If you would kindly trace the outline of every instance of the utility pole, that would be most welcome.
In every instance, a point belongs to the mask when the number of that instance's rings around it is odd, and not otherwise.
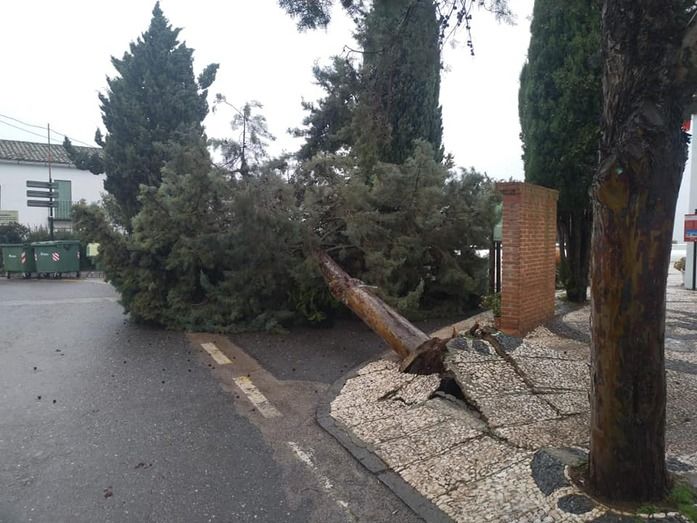
[[[50,123],[47,124],[48,146],[48,173],[50,188],[53,185],[51,167],[51,146],[50,127]],[[49,207],[49,225],[50,237],[51,241],[54,241],[54,216],[53,199],[52,195],[49,199],[50,206]],[[53,192],[53,189],[50,189],[51,193]]]

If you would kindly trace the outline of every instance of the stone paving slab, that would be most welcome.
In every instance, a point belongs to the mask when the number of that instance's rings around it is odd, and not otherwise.
[[[542,325],[528,334],[520,345],[512,354],[516,356],[540,357],[543,358],[588,361],[588,342],[583,341],[573,338],[565,338],[556,333],[551,331],[548,327]],[[564,320],[559,318],[559,324],[564,326]]]
[[[669,454],[678,455],[693,455],[697,454],[695,449],[697,436],[697,419],[692,419],[688,422],[668,426],[666,437],[666,447]]]
[[[482,413],[486,418],[490,427],[494,428],[506,426],[528,424],[540,420],[548,420],[560,417],[554,408],[547,402],[539,396],[527,392],[519,394],[497,395],[489,395],[477,398],[477,403]]]
[[[515,355],[514,358],[518,366],[539,390],[572,390],[585,391],[589,389],[590,373],[588,360],[580,361],[533,358]]]
[[[559,419],[541,420],[525,425],[501,427],[495,430],[496,434],[512,444],[522,448],[531,449],[537,449],[541,447],[557,447],[578,446],[587,447],[590,437],[589,417],[585,415],[576,415]]]
[[[436,375],[431,375],[427,376],[418,376],[413,380],[396,391],[391,397],[391,399],[409,404],[422,403],[428,400],[440,384],[440,377]]]
[[[589,393],[586,389],[581,391],[548,393],[540,395],[543,399],[555,407],[561,415],[581,414],[590,415]]]
[[[530,453],[513,447],[496,439],[487,436],[483,436],[468,441],[453,448],[448,452],[411,465],[400,472],[401,476],[414,486],[428,498],[432,500],[454,489],[460,485],[476,482],[513,465],[530,458]]]
[[[413,463],[440,455],[468,440],[481,436],[486,427],[481,421],[475,418],[469,425],[458,419],[445,421],[429,428],[386,441],[376,446],[376,451],[393,470],[400,471]]]
[[[396,364],[392,367],[374,372],[364,374],[348,380],[344,386],[343,393],[347,394],[356,393],[362,395],[367,400],[377,400],[386,394],[414,380],[417,376],[398,372],[398,368]]]
[[[455,355],[450,361],[449,368],[454,372],[457,381],[465,395],[475,401],[482,397],[501,394],[511,394],[528,392],[528,389],[512,367],[503,360],[491,361],[479,363],[462,362]]]
[[[506,514],[506,521],[515,522],[568,522],[581,521],[602,515],[605,511],[590,501],[582,508],[584,512],[582,516],[568,513],[558,507],[559,500],[576,493],[573,488],[565,487],[556,490],[552,496],[546,496],[537,486],[531,472],[531,463],[527,459],[486,478],[473,485],[462,485],[448,494],[439,497],[436,501],[437,506],[457,521],[471,521],[500,522],[502,513]]]
[[[346,426],[352,428],[368,425],[377,426],[381,423],[392,423],[401,416],[404,416],[407,409],[405,405],[392,402],[386,402],[378,404],[363,403],[343,408],[336,408],[332,405],[331,415]]]
[[[456,365],[465,366],[470,363],[495,362],[500,361],[500,358],[492,346],[488,343],[482,340],[459,336],[451,340],[448,344],[452,363]]]
[[[416,433],[443,423],[449,419],[448,413],[429,402],[427,404],[410,407],[402,407],[398,415],[365,422],[352,428],[354,434],[366,442],[372,445],[391,440],[397,439],[405,435]]]

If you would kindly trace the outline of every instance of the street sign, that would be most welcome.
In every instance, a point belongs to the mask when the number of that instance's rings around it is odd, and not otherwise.
[[[14,210],[0,210],[0,225],[8,224],[14,222],[16,223],[19,222],[18,215],[18,211]]]
[[[27,181],[26,182],[26,187],[31,188],[53,189],[57,189],[57,185],[58,184],[54,183],[39,181],[33,181],[29,180]]]
[[[27,197],[38,198],[52,198],[56,199],[58,197],[58,193],[53,191],[45,192],[47,191],[27,190],[26,193]]]
[[[684,242],[697,242],[697,214],[689,214],[685,215],[684,234]]]
[[[32,207],[57,208],[58,206],[58,202],[54,201],[36,200],[27,200],[27,205],[28,207]]]

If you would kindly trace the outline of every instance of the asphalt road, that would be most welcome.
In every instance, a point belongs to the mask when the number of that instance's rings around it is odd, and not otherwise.
[[[222,336],[190,335],[134,325],[124,316],[111,287],[95,280],[32,281],[0,280],[0,522],[302,522],[367,521],[408,523],[420,520],[317,425],[313,412],[331,380],[375,353],[363,343],[365,332],[351,324],[338,342],[330,330],[296,334],[293,340],[322,337],[327,340],[327,352],[292,350],[294,344],[252,335],[231,339]]]

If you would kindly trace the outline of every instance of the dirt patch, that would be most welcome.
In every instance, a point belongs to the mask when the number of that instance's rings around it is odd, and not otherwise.
[[[380,355],[389,350],[383,341],[358,319],[339,319],[329,327],[318,328],[298,327],[285,334],[253,333],[238,334],[228,337],[236,344],[240,346],[278,379],[316,381],[329,384],[334,382],[349,370],[363,362]],[[414,324],[425,332],[429,333],[463,319],[463,317],[425,320]]]

